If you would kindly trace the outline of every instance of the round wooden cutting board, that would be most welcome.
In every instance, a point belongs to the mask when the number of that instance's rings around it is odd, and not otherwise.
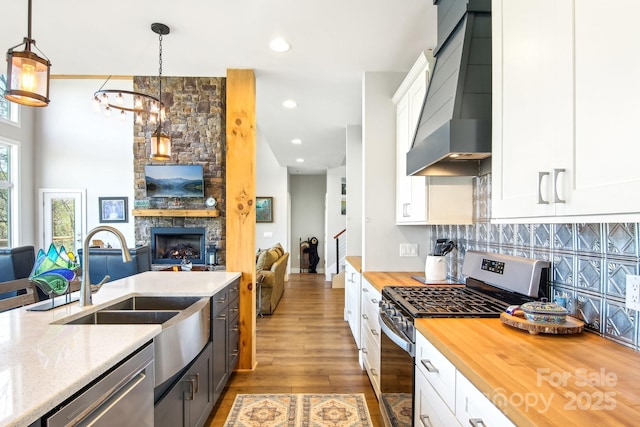
[[[504,312],[500,315],[500,319],[504,324],[523,330],[525,330],[534,335],[541,333],[550,334],[574,334],[581,333],[585,322],[567,315],[566,320],[564,323],[550,323],[532,322],[524,318],[510,315]]]

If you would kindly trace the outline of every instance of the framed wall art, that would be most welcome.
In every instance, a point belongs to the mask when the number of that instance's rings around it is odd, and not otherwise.
[[[128,222],[128,201],[127,197],[99,197],[99,223],[124,223]]]
[[[273,222],[273,197],[256,197],[256,222]]]

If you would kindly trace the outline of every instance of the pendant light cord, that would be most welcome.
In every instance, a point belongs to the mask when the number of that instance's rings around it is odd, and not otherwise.
[[[160,101],[159,110],[159,120],[160,128],[162,131],[162,109],[163,105],[162,98],[162,38],[163,40],[162,34],[159,34],[159,103]]]

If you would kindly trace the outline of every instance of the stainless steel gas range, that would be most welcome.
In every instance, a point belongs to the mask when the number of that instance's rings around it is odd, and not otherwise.
[[[380,393],[380,406],[386,426],[401,427],[414,425],[413,403],[414,387],[413,382],[416,333],[414,323],[415,318],[437,317],[441,318],[456,317],[498,317],[509,305],[520,304],[545,296],[541,284],[547,281],[549,262],[486,252],[466,251],[462,271],[466,284],[450,285],[388,286],[383,288],[379,322],[383,332],[381,338]]]

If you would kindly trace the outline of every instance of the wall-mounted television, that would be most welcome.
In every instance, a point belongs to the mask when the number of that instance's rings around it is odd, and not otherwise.
[[[203,167],[200,165],[145,165],[145,171],[146,193],[148,197],[179,198],[204,198],[204,186]]]

